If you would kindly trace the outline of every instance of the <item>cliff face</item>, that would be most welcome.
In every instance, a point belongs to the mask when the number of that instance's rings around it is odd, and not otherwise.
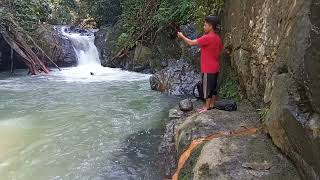
[[[225,5],[224,20],[224,40],[225,46],[231,49],[231,65],[235,70],[244,94],[252,103],[259,107],[265,107],[265,111],[267,112],[265,124],[275,144],[293,160],[300,170],[302,175],[305,179],[320,179],[320,120],[319,116],[320,104],[320,33],[319,29],[320,25],[320,5],[318,0],[264,0],[260,1],[252,0],[227,0]]]

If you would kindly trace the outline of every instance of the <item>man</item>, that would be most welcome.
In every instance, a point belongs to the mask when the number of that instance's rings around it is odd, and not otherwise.
[[[215,31],[220,24],[219,18],[215,16],[209,16],[205,18],[204,29],[205,35],[195,40],[191,40],[182,34],[184,33],[178,32],[178,37],[189,45],[194,46],[198,45],[201,49],[201,68],[203,88],[203,93],[206,100],[204,106],[197,111],[201,113],[214,108],[215,101],[217,97],[217,82],[220,69],[219,60],[220,55],[223,49],[222,41],[218,34],[215,33]]]

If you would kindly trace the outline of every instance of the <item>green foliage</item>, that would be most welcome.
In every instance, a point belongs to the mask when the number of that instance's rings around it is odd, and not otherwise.
[[[264,107],[260,109],[257,109],[259,116],[260,116],[260,120],[263,121],[265,120],[268,115],[270,111],[270,108],[268,107]]]
[[[197,25],[200,30],[202,30],[202,24],[205,17],[209,15],[220,15],[222,12],[224,5],[224,0],[196,0],[195,7],[194,18]]]
[[[194,19],[193,11],[195,4],[194,0],[162,0],[160,4],[159,8],[156,15],[155,14],[155,18],[159,23],[161,25],[167,25],[170,23],[180,24],[184,24]]]
[[[241,98],[240,98],[238,90],[238,83],[235,79],[234,77],[229,77],[228,79],[224,80],[224,81],[220,87],[219,94],[220,97],[222,98],[229,99],[233,99],[237,101],[240,101]]]
[[[197,162],[203,148],[206,144],[206,142],[205,142],[199,145],[193,150],[191,155],[186,162],[185,165],[181,171],[179,175],[179,179],[184,180],[188,180],[193,178],[194,174],[193,170]]]
[[[52,24],[70,24],[75,22],[77,17],[77,14],[79,10],[79,7],[76,0],[47,0],[45,1],[50,1],[50,5],[51,9],[50,19],[48,19],[48,22]],[[42,0],[38,0],[40,1]]]
[[[33,31],[36,27],[39,22],[48,22],[52,24],[63,24],[70,23],[74,20],[75,16],[75,12],[78,8],[76,0],[11,0],[7,5],[7,10],[11,12],[19,24],[25,29],[29,31]]]
[[[50,12],[51,14],[50,10],[49,5],[47,1],[35,0],[13,0],[11,4],[10,3],[11,10],[14,16],[20,24],[23,27],[28,30],[32,30],[34,29],[34,25],[40,21],[45,21],[48,19]]]
[[[120,48],[125,44],[128,42],[129,35],[126,33],[122,33],[118,38],[116,43],[118,43],[116,45]]]
[[[121,14],[119,23],[122,28],[122,30],[127,36],[128,34],[126,41],[121,40],[117,40],[123,44],[118,44],[118,46],[126,47],[130,47],[134,46],[137,40],[138,39],[143,36],[147,38],[150,31],[156,27],[156,23],[154,19],[155,13],[156,15],[157,8],[156,8],[158,4],[157,0],[122,0],[121,2],[122,14]],[[122,37],[120,36],[119,38],[123,38],[123,35]]]
[[[117,20],[120,15],[121,11],[120,0],[95,0],[97,1],[89,0],[81,0],[79,4],[80,8],[79,13],[81,17],[86,18],[92,17],[97,21],[98,25],[108,24],[113,23]]]
[[[221,13],[224,4],[224,0],[122,0],[121,3],[122,10],[121,19],[120,23],[123,28],[124,33],[128,35],[127,42],[123,42],[123,36],[122,39],[117,41],[122,43],[122,46],[130,46],[134,45],[137,40],[141,39],[150,41],[153,39],[149,39],[160,29],[173,25],[180,25],[185,24],[191,21],[195,21],[199,27],[202,27],[204,17],[208,15],[217,15]]]

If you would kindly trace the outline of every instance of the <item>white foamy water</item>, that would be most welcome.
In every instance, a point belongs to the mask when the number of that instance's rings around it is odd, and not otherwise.
[[[52,73],[55,79],[59,81],[74,82],[78,82],[87,83],[91,82],[110,81],[122,81],[126,82],[131,81],[135,81],[148,80],[150,77],[150,75],[131,72],[120,70],[122,69],[117,69],[104,67],[97,65],[82,65],[84,66],[80,66],[72,68],[65,68],[61,71],[55,71]],[[92,72],[95,75],[91,75]]]
[[[70,39],[74,47],[78,60],[78,66],[91,65],[101,65],[100,59],[99,58],[99,54],[97,49],[94,43],[95,37],[92,35],[82,35],[78,33],[69,33],[65,31],[66,27],[62,27],[61,30],[63,35]]]

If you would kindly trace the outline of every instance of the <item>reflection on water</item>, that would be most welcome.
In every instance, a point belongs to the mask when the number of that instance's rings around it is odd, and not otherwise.
[[[148,81],[149,75],[126,72],[120,70],[90,66],[65,69],[61,72],[56,71],[46,76],[21,76],[9,77],[4,73],[0,74],[0,179],[36,180],[51,179],[160,179],[156,165],[156,149],[159,142],[161,122],[166,116],[168,108],[174,103],[172,99],[150,90]],[[90,76],[90,72],[95,72],[94,76]]]

